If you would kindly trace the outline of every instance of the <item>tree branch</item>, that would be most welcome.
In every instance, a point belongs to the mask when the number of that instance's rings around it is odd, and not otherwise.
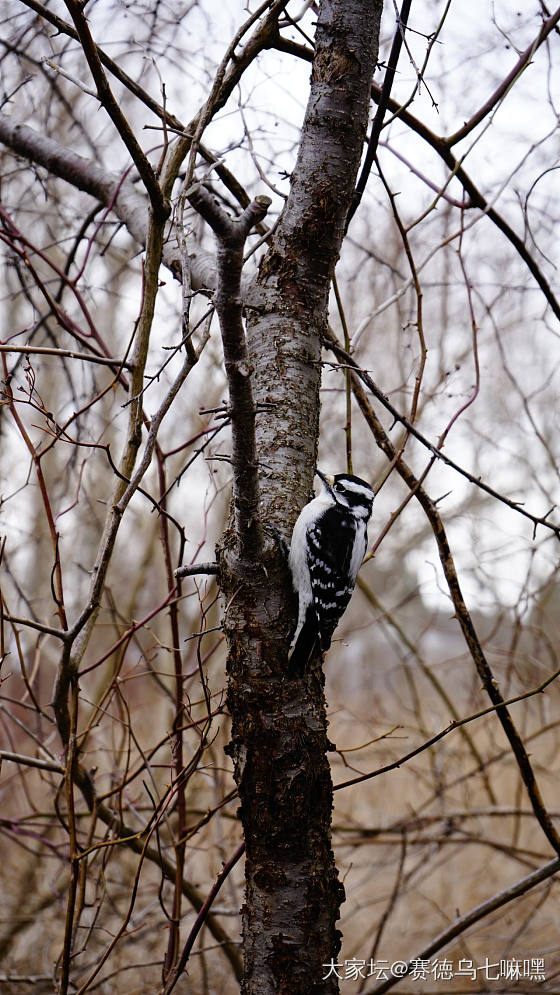
[[[214,562],[202,562],[191,565],[182,566],[175,571],[175,576],[177,580],[187,576],[202,575],[217,575],[219,572],[219,565]]]
[[[409,974],[416,962],[429,959],[434,954],[449,944],[452,940],[461,935],[470,927],[498,909],[520,897],[542,882],[549,878],[560,869],[560,858],[557,857],[511,886],[479,905],[463,916],[458,917],[450,927],[436,936],[429,945],[407,962],[407,971],[397,977],[392,977],[371,989],[364,995],[382,995]]]
[[[333,790],[338,791],[362,782],[373,779],[400,768],[409,761],[427,750],[455,731],[464,731],[465,726],[487,715],[494,713],[499,706],[492,704],[470,715],[460,718],[453,718],[446,727],[416,747],[397,759],[375,769],[342,782],[337,783]],[[509,706],[541,694],[555,681],[560,677],[560,670],[557,670],[546,678],[536,687],[507,699],[502,702],[504,706]],[[480,755],[473,754],[478,767],[483,767],[483,762]]]
[[[232,856],[224,865],[201,908],[188,936],[181,955],[167,981],[161,995],[170,995],[180,976],[184,971],[194,943],[201,929],[205,923],[212,905],[224,882],[245,851],[245,844],[241,843],[237,848]]]
[[[342,367],[347,367],[366,385],[368,389],[393,417],[394,421],[402,424],[406,431],[418,441],[437,458],[477,487],[532,522],[535,530],[539,525],[548,529],[560,540],[560,526],[547,521],[548,515],[542,516],[535,515],[516,502],[505,496],[459,465],[420,432],[413,423],[403,416],[376,384],[367,372],[361,369],[357,362],[336,340],[330,328],[325,338],[328,346],[341,361]]]
[[[193,176],[195,159],[203,132],[217,112],[223,107],[248,66],[264,48],[270,47],[277,32],[278,17],[288,0],[265,0],[248,18],[233,37],[217,70],[210,93],[204,104],[189,124],[173,149],[162,171],[162,186],[169,196],[182,162],[190,150],[189,162],[187,169],[187,183],[192,182],[188,178]],[[249,29],[264,13],[266,15],[240,51],[236,52],[241,40]]]
[[[390,460],[395,460],[395,468],[408,487],[413,490],[429,521],[434,534],[443,571],[457,618],[470,653],[486,692],[496,709],[496,713],[513,752],[537,820],[553,849],[560,854],[560,838],[544,803],[527,752],[503,698],[478,638],[471,616],[465,603],[443,523],[435,504],[402,458],[395,459],[397,453],[368,401],[359,378],[359,373],[353,370],[351,375],[353,392],[362,413],[380,448]]]
[[[548,281],[521,238],[498,212],[490,206],[478,188],[451,151],[451,145],[458,141],[457,133],[449,138],[439,136],[433,132],[422,122],[408,111],[404,109],[393,98],[389,98],[386,105],[389,110],[436,151],[451,172],[459,181],[470,198],[469,206],[479,208],[508,240],[528,268],[544,295],[556,317],[560,320],[560,304]],[[284,39],[277,39],[274,46],[280,51],[285,51],[311,62],[314,56],[313,49]],[[375,83],[371,83],[371,98],[379,105],[383,99],[383,88]],[[552,16],[549,30],[543,37],[541,32],[538,37],[541,44],[560,18],[560,9]],[[485,104],[487,114],[494,105],[499,88]],[[507,91],[506,80],[500,85]]]
[[[128,75],[120,65],[112,59],[107,54],[99,45],[95,46],[100,62],[119,82],[170,129],[187,140],[192,130],[192,125],[184,125],[179,118],[153,98],[138,82]],[[223,163],[219,163],[215,155],[201,142],[198,148],[201,156],[209,163],[216,163],[215,170],[216,174],[242,207],[246,207],[251,200],[243,186],[229,169]],[[24,4],[54,26],[58,32],[79,41],[79,35],[74,27],[37,0],[21,0]],[[247,57],[254,58],[258,51],[254,41],[248,54],[246,45],[243,50],[243,64],[240,66],[240,59],[236,57],[235,62],[236,78],[246,67]],[[227,79],[227,92],[230,93],[236,79]],[[262,40],[265,45],[268,41],[269,33],[268,27]]]
[[[52,771],[59,774],[64,774],[65,767],[53,760],[43,760],[39,758],[27,756],[4,750],[0,750],[0,767],[3,760],[20,765],[32,767],[42,770]]]
[[[113,211],[139,246],[145,247],[147,243],[147,201],[136,189],[126,173],[121,175],[105,169],[50,138],[23,124],[14,123],[10,118],[0,114],[0,141],[19,156],[45,168],[52,174],[91,196]],[[193,290],[204,289],[213,285],[215,261],[209,254],[198,248],[189,260],[191,267],[191,282]],[[179,250],[173,240],[166,239],[163,249],[163,262],[177,279],[181,280],[181,260]]]
[[[170,204],[165,200],[154,171],[117,102],[112,92],[102,66],[97,48],[93,40],[81,3],[77,0],[64,0],[73,21],[97,89],[98,99],[109,115],[122,139],[134,162],[147,191],[156,219],[161,222],[169,216]]]
[[[142,439],[142,389],[156,299],[159,287],[158,277],[162,254],[164,222],[152,215],[149,222],[144,277],[143,296],[131,363],[133,372],[129,383],[128,425],[117,476],[98,547],[87,602],[72,630],[72,637],[65,646],[59,663],[53,695],[53,705],[58,728],[64,747],[68,747],[70,726],[68,704],[68,695],[95,626],[101,602],[101,597],[124,509],[120,504],[125,494],[129,500],[133,492],[130,481]]]
[[[142,855],[160,869],[163,877],[171,882],[176,882],[176,866],[159,847],[147,845],[144,832],[136,832],[124,822],[123,817],[95,797],[89,775],[79,764],[75,766],[74,776],[87,804],[101,821],[119,837],[113,840],[111,845],[125,845],[138,855]],[[236,946],[214,916],[207,910],[205,917],[206,925],[231,965],[236,979],[240,982],[243,971],[240,954]],[[196,887],[183,876],[181,885],[182,893],[199,914],[204,905],[204,899]]]
[[[21,346],[5,344],[0,344],[0,352],[21,354],[24,355],[36,355],[45,356],[62,357],[114,367],[120,367],[124,369],[130,369],[130,363],[114,358],[79,352],[51,347]]]
[[[370,136],[362,170],[355,189],[353,199],[346,222],[347,227],[359,206],[368,181],[370,172],[377,153],[377,149],[395,75],[406,28],[412,0],[403,0],[400,16],[397,20],[397,25],[382,86],[381,94],[375,116],[372,124]]]
[[[217,285],[214,300],[220,324],[226,373],[228,381],[232,436],[233,497],[236,533],[241,558],[250,561],[257,559],[262,543],[262,532],[259,517],[259,496],[258,465],[255,436],[255,419],[256,413],[251,382],[252,367],[248,351],[242,317],[241,280],[244,244],[251,229],[264,218],[271,203],[270,197],[257,196],[238,219],[234,220],[225,213],[205,187],[196,185],[187,192],[187,199],[214,231],[218,243],[217,262]]]
[[[402,122],[427,142],[438,154],[469,196],[471,203],[467,206],[479,208],[505,236],[526,265],[545,296],[555,316],[560,320],[560,304],[545,276],[525,245],[521,237],[515,232],[504,218],[491,206],[451,151],[447,140],[437,135],[406,110],[402,110],[396,101],[389,99],[388,106]],[[381,99],[381,89],[373,83],[372,90],[373,99],[377,101]]]
[[[541,29],[535,39],[521,54],[511,70],[484,104],[480,107],[464,125],[451,135],[441,140],[450,148],[461,141],[480,123],[507,94],[516,80],[530,63],[534,54],[558,23],[560,19],[560,7],[542,24]]]

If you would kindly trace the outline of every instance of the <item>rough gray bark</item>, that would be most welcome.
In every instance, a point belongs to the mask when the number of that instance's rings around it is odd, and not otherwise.
[[[322,672],[318,661],[300,681],[286,679],[286,656],[293,616],[286,563],[269,532],[262,563],[240,557],[234,534],[225,535],[221,553],[221,582],[228,608],[225,621],[230,648],[228,667],[232,738],[230,749],[239,790],[246,845],[246,901],[242,912],[245,965],[244,995],[285,992],[317,995],[339,990],[335,976],[323,981],[324,965],[339,953],[340,939],[336,926],[344,890],[338,879],[330,842],[332,787],[326,752],[329,748]],[[309,100],[289,199],[248,300],[248,348],[254,371],[254,395],[259,412],[256,430],[260,477],[261,519],[288,539],[297,513],[310,494],[317,452],[321,345],[326,322],[329,288],[342,239],[366,131],[371,81],[377,58],[381,0],[333,0],[321,4]]]

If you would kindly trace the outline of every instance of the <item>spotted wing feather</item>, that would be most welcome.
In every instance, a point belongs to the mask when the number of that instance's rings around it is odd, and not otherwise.
[[[359,527],[352,516],[339,507],[334,507],[326,510],[323,516],[307,530],[307,540],[309,553],[308,560],[313,598],[313,606],[321,650],[325,652],[330,646],[333,633],[350,600],[354,587],[356,576],[351,568],[352,555],[356,530]],[[360,526],[364,541],[360,546],[361,554],[358,558],[361,564],[366,547],[365,528]]]

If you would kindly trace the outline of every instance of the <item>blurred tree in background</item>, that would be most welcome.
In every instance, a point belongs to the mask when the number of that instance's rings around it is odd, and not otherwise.
[[[559,323],[557,262],[559,9],[404,0],[401,10],[375,0],[217,5],[214,1],[1,0],[0,140],[1,584],[0,981],[5,992],[311,992],[558,991],[558,655]],[[311,491],[316,458],[325,471],[353,470],[376,485],[371,544],[355,595],[326,660],[296,680],[285,669],[295,610],[282,546]]]

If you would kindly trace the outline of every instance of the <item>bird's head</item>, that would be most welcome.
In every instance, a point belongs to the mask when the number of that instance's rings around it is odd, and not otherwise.
[[[324,489],[334,503],[350,509],[354,515],[367,521],[371,517],[374,494],[372,487],[363,479],[351,474],[325,475],[317,468],[316,472],[323,484]]]

